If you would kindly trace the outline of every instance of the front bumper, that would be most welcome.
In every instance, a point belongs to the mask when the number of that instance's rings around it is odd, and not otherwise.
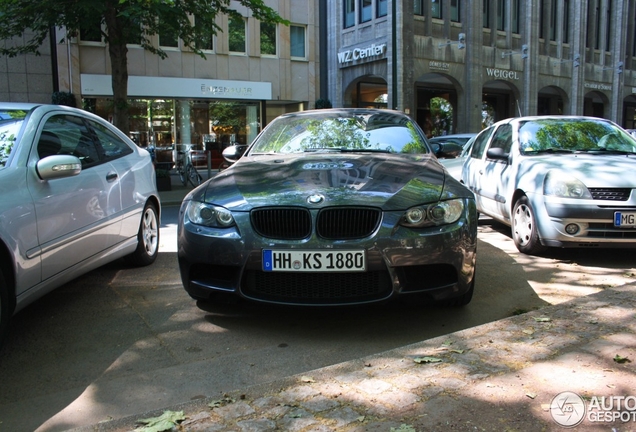
[[[215,293],[224,293],[259,302],[298,305],[339,305],[360,304],[384,301],[398,296],[418,293],[435,300],[443,300],[461,296],[472,287],[475,269],[477,232],[477,215],[473,200],[466,200],[467,215],[451,225],[415,230],[397,225],[403,212],[384,212],[380,226],[370,237],[358,240],[328,241],[313,235],[308,239],[296,241],[285,241],[263,238],[253,233],[248,213],[235,213],[236,227],[217,229],[194,225],[181,216],[178,231],[178,259],[184,288],[193,298],[206,299]],[[262,270],[262,249],[337,250],[365,250],[367,259],[367,269],[363,272],[339,273],[317,272],[266,272]]]
[[[599,200],[576,200],[551,197],[546,196],[544,205],[545,211],[542,216],[546,220],[539,220],[538,226],[543,245],[557,247],[592,247],[615,248],[636,248],[636,228],[622,228],[614,226],[614,216],[616,212],[636,212],[636,197],[632,197],[630,201],[618,203],[608,202],[599,202]],[[576,233],[570,234],[565,230],[568,225],[579,227]]]

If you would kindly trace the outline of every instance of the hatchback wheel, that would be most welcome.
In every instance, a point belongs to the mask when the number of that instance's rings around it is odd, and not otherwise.
[[[159,242],[159,237],[158,212],[155,205],[149,202],[146,205],[142,214],[138,236],[138,245],[136,251],[129,256],[129,260],[133,265],[140,266],[144,266],[152,264],[155,260],[158,254]]]
[[[511,227],[513,240],[518,250],[523,253],[531,255],[537,254],[545,250],[545,246],[541,245],[537,229],[535,212],[526,196],[522,196],[515,204],[513,211]]]

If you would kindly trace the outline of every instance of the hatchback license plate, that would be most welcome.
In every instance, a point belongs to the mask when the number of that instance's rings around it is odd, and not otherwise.
[[[366,271],[366,256],[364,251],[356,250],[306,250],[302,251],[278,250],[263,250],[262,255],[263,271],[313,272],[347,272]]]
[[[614,226],[622,228],[636,228],[636,212],[615,212],[614,217]]]

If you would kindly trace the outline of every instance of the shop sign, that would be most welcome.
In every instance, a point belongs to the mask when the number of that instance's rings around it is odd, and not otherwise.
[[[488,76],[494,78],[501,79],[516,80],[520,79],[518,71],[514,71],[502,69],[490,68],[486,68]]]
[[[133,97],[154,97],[165,98],[169,97],[190,98],[242,99],[261,100],[272,100],[272,84],[268,82],[260,82],[225,80],[200,79],[192,78],[158,77],[140,76],[130,76],[128,82],[128,96]],[[83,96],[113,96],[111,75],[81,74],[81,91]]]
[[[429,64],[429,68],[432,69],[443,70],[448,71],[450,68],[450,64],[445,62],[435,61],[430,61]]]
[[[607,84],[595,83],[589,83],[588,82],[584,83],[584,88],[596,90],[610,91],[612,90],[612,86]]]
[[[337,53],[338,61],[339,65],[346,65],[354,62],[361,61],[376,60],[380,57],[386,55],[387,44],[373,44],[369,46],[361,48],[356,48],[351,50],[343,51]]]

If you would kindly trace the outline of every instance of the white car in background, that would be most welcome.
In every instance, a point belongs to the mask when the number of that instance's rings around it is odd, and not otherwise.
[[[124,134],[102,118],[82,110],[54,105],[0,103],[0,345],[12,315],[40,297],[78,276],[121,257],[126,257],[134,265],[148,265],[154,262],[158,254],[160,203],[156,187],[155,171],[149,153],[136,145]]]
[[[461,180],[475,194],[478,211],[510,226],[515,246],[523,253],[538,254],[548,247],[569,247],[598,248],[603,247],[636,248],[636,140],[615,123],[605,119],[576,116],[537,116],[513,118],[501,121],[482,131],[473,142],[470,154],[463,166]]]

